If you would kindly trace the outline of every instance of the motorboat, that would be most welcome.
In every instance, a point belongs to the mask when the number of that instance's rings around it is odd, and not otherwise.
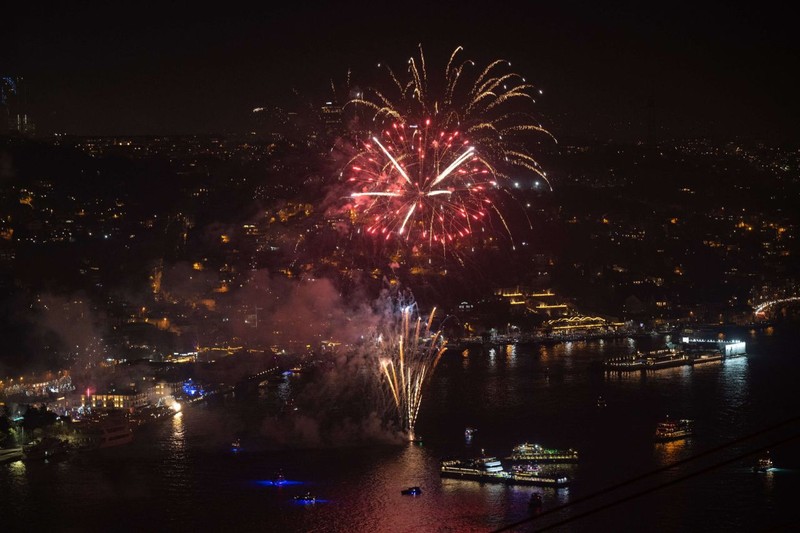
[[[541,507],[543,503],[542,496],[538,492],[533,494],[532,495],[529,501],[529,507],[532,509]]]
[[[758,458],[756,463],[753,468],[755,472],[766,472],[770,470],[773,466],[773,462],[770,457],[768,453]]]
[[[414,496],[421,495],[422,493],[422,489],[417,486],[413,486],[415,487],[411,487],[404,489],[401,490],[401,494],[404,495],[410,495]]]

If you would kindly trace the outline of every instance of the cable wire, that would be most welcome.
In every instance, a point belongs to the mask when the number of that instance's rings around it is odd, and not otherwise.
[[[717,453],[734,445],[747,441],[795,422],[800,421],[800,416],[796,416],[755,432],[714,447],[684,459],[675,462],[615,484],[600,491],[578,498],[567,503],[547,510],[539,514],[529,517],[494,530],[493,533],[498,533],[510,530],[548,515],[554,514],[567,508],[593,499],[655,475],[696,460],[703,457]],[[752,451],[714,465],[699,472],[713,469],[733,461],[742,459],[769,448],[771,444],[762,448]],[[632,497],[637,497],[676,482],[675,479],[663,485],[657,486]],[[596,510],[591,510],[570,519],[567,521],[602,510],[604,505]],[[784,440],[790,441],[800,437],[800,433]],[[631,498],[629,497],[610,504],[615,505]],[[682,481],[686,476],[677,479]],[[555,526],[547,526],[544,530]]]

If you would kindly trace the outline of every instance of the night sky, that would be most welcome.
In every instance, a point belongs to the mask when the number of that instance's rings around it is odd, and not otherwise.
[[[442,69],[451,51],[460,44],[480,65],[497,58],[509,59],[516,70],[546,91],[538,105],[548,127],[559,137],[585,137],[635,140],[650,132],[662,138],[700,136],[793,142],[800,113],[792,80],[800,56],[789,10],[775,2],[741,4],[673,2],[547,2],[441,2],[426,6],[410,2],[379,3],[291,2],[256,7],[227,2],[203,8],[199,2],[166,8],[158,4],[135,3],[74,7],[71,2],[52,7],[4,7],[1,74],[26,77],[31,112],[41,133],[98,134],[156,134],[246,132],[248,112],[258,105],[283,105],[293,89],[322,101],[332,80],[343,81],[349,68],[366,79],[381,60],[400,70],[421,43],[430,70]]]

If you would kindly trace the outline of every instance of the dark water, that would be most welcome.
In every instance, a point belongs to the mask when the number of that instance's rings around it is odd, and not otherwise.
[[[290,381],[217,404],[195,406],[163,424],[140,431],[134,444],[52,463],[0,465],[0,531],[364,531],[368,532],[489,531],[530,517],[527,504],[533,491],[542,493],[545,510],[565,506],[518,528],[522,532],[551,526],[558,531],[738,531],[795,530],[800,524],[800,447],[797,440],[777,444],[800,433],[800,420],[767,433],[761,430],[799,415],[800,333],[778,330],[764,333],[741,332],[748,342],[749,357],[701,366],[669,369],[646,375],[605,376],[587,371],[591,361],[651,347],[662,339],[627,340],[471,350],[466,357],[454,350],[443,358],[426,393],[418,423],[423,445],[383,445],[278,451],[265,449],[254,431],[242,440],[244,451],[232,454],[228,445],[235,428],[263,426],[264,412],[303,383]],[[443,456],[488,454],[502,456],[523,441],[578,449],[582,456],[569,489],[504,486],[439,478],[438,463]],[[695,419],[696,436],[684,441],[655,445],[651,439],[655,423],[665,415]],[[613,491],[603,489],[717,447],[720,451]],[[735,458],[767,445],[778,469],[763,475],[752,472],[753,457]],[[310,491],[320,499],[315,504],[297,504],[292,497]],[[401,496],[399,489],[419,485],[424,491],[420,497]],[[275,487],[268,482],[281,469],[290,483]],[[758,437],[725,448],[725,443],[750,434]],[[478,428],[471,444],[465,441],[464,428]],[[608,404],[603,410],[595,404],[601,394]]]

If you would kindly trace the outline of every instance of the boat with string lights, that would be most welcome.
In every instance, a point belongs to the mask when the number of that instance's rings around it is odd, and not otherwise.
[[[774,465],[772,460],[768,453],[758,458],[756,463],[753,468],[755,472],[767,472],[772,469]]]
[[[694,421],[686,419],[673,420],[668,417],[666,419],[658,423],[656,428],[654,437],[656,441],[661,442],[683,439],[692,436],[694,432]]]
[[[446,460],[441,463],[441,476],[447,478],[465,479],[483,482],[528,485],[551,487],[563,487],[569,485],[569,479],[565,476],[541,476],[538,471],[525,471],[519,470],[505,471],[501,461],[495,457],[482,457],[468,460]]]
[[[573,463],[578,462],[578,452],[571,448],[566,450],[545,448],[538,444],[526,442],[518,445],[513,448],[512,453],[507,459],[513,461],[526,461],[554,463]]]

